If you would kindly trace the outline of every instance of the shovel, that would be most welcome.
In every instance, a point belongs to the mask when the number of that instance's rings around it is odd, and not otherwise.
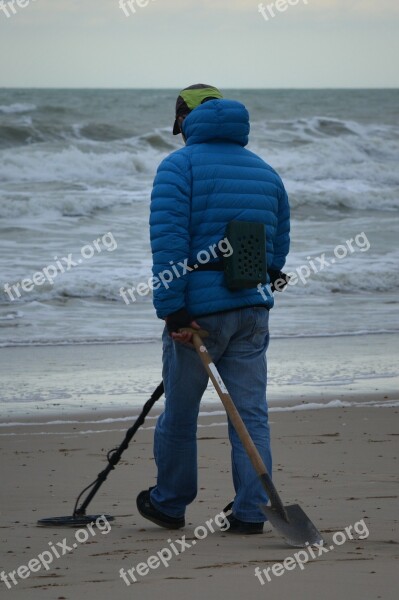
[[[238,435],[263,487],[270,498],[270,506],[262,505],[260,507],[272,525],[290,546],[303,547],[323,543],[323,538],[313,523],[298,504],[284,506],[261,457],[244,423],[241,418],[227,389],[200,336],[204,334],[193,329],[185,328],[180,331],[189,331],[193,333],[192,342],[223,404],[229,418]]]

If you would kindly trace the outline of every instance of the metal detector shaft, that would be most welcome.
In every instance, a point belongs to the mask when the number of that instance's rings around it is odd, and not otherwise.
[[[93,487],[79,508],[77,505],[81,495],[77,499],[74,510],[73,515],[85,515],[88,506],[100,488],[107,478],[108,474],[113,470],[120,460],[123,453],[128,447],[130,442],[137,431],[144,422],[146,417],[157,400],[161,397],[164,392],[164,386],[162,381],[153,393],[149,400],[144,405],[141,413],[132,427],[128,429],[124,439],[120,446],[109,452],[108,457],[108,465],[98,476]],[[88,489],[87,487],[82,493]]]

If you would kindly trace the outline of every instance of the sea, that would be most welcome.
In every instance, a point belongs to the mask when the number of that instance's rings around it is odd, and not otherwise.
[[[59,89],[0,89],[0,343],[2,347],[156,342],[160,339],[163,323],[155,317],[151,293],[137,295],[127,304],[119,292],[146,282],[151,276],[151,257],[148,226],[151,188],[158,164],[169,154],[182,146],[182,138],[171,134],[177,90]],[[250,112],[251,126],[249,149],[257,153],[281,174],[290,199],[292,223],[291,249],[285,270],[294,276],[290,286],[277,296],[270,323],[274,338],[350,336],[383,333],[398,333],[399,248],[399,90],[230,90],[223,90],[225,97],[243,102]]]

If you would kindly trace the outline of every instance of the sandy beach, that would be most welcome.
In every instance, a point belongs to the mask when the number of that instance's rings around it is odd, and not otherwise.
[[[319,528],[325,538],[327,551],[308,562],[283,571],[274,565],[294,556],[297,550],[288,547],[268,524],[262,536],[233,536],[216,528],[212,533],[206,523],[217,515],[232,498],[229,445],[224,415],[219,405],[204,405],[198,431],[199,463],[199,495],[187,512],[185,530],[167,531],[147,522],[136,512],[135,499],[138,492],[154,483],[155,467],[152,455],[152,441],[155,411],[139,432],[121,461],[90,506],[89,513],[110,514],[116,518],[112,523],[100,522],[102,530],[87,531],[36,527],[37,518],[72,514],[75,497],[105,466],[105,452],[119,443],[137,408],[128,413],[123,408],[88,410],[81,409],[66,414],[56,408],[7,416],[1,431],[1,570],[6,574],[8,583],[1,581],[2,597],[60,600],[130,598],[135,593],[145,600],[162,596],[179,600],[185,598],[264,598],[267,593],[279,598],[359,598],[391,600],[397,597],[395,568],[398,557],[398,417],[397,396],[369,390],[371,394],[341,393],[341,403],[347,399],[349,404],[320,410],[275,410],[271,415],[275,483],[286,504],[298,502]],[[121,579],[120,569],[146,569],[140,565],[165,548],[177,547],[184,534],[187,547],[165,564],[136,573],[137,582]],[[52,548],[59,548],[59,559],[54,554],[47,569],[40,560],[31,563],[36,572],[20,570],[25,579],[14,573],[17,586],[8,575]],[[48,365],[53,360],[59,370],[61,363],[54,352],[41,348],[38,353],[47,351]],[[72,372],[58,377],[60,389],[73,379]],[[316,401],[317,394],[308,398],[296,397],[296,404]],[[344,532],[350,525],[353,539],[342,533],[334,540],[334,532]],[[22,349],[3,349],[9,354],[21,357]],[[32,372],[27,362],[25,376],[32,382]],[[92,372],[87,387],[97,384]],[[144,379],[137,369],[130,377]],[[112,356],[116,348],[107,347],[107,355]],[[331,400],[319,393],[318,402]],[[139,390],[144,399],[150,387]],[[205,532],[205,538],[200,540],[195,532]],[[258,566],[263,582],[254,573]],[[50,368],[50,382],[57,379]],[[64,348],[65,367],[69,350]],[[79,351],[73,348],[77,365]],[[156,380],[156,371],[147,373]]]

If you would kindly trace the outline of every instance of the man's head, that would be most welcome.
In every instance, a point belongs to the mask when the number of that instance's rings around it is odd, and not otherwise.
[[[205,84],[194,84],[182,90],[179,95],[176,102],[176,113],[173,134],[177,135],[182,132],[182,124],[187,115],[196,107],[211,99],[219,99],[223,98],[222,94],[216,87]]]

